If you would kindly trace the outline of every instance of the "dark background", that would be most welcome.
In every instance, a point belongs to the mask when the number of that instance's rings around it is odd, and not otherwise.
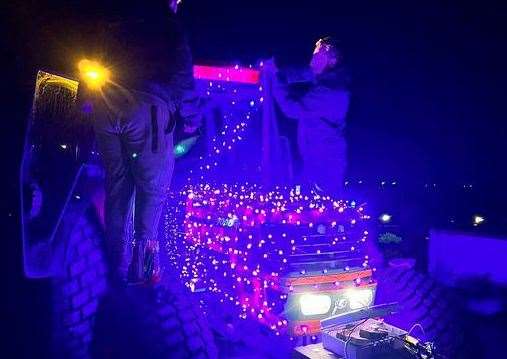
[[[497,223],[505,224],[506,179],[506,120],[505,101],[507,73],[506,27],[507,5],[499,1],[366,1],[316,0],[310,1],[186,0],[180,12],[188,27],[195,63],[255,65],[260,59],[275,56],[279,65],[301,65],[308,62],[315,41],[319,36],[331,34],[340,40],[352,79],[351,89],[353,100],[348,119],[349,168],[347,177],[356,181],[360,179],[375,186],[383,179],[400,183],[399,189],[412,205],[419,199],[416,193],[428,183],[436,183],[443,193],[439,196],[440,206],[451,202],[481,208],[482,212],[492,213]],[[48,283],[43,281],[27,281],[23,279],[20,247],[17,180],[25,125],[37,68],[51,68],[66,58],[51,58],[53,52],[45,51],[77,21],[83,21],[101,12],[101,1],[79,1],[48,0],[44,1],[11,1],[4,6],[1,34],[2,48],[2,155],[3,169],[2,222],[7,230],[2,253],[7,254],[8,291],[7,317],[14,322],[12,349],[28,357],[27,343],[42,344],[49,338],[49,314],[39,307],[49,307]],[[456,190],[472,183],[474,194],[471,200]],[[109,8],[122,8],[124,1],[107,1]]]
[[[275,55],[280,65],[308,63],[315,39],[325,34],[333,34],[341,42],[352,79],[353,104],[348,119],[348,138],[350,146],[350,177],[393,178],[407,181],[473,183],[484,185],[501,184],[506,177],[501,154],[506,152],[503,97],[505,93],[506,30],[503,21],[507,14],[507,5],[496,2],[424,1],[407,2],[345,1],[219,1],[186,0],[181,9],[190,37],[196,63],[229,63],[256,64],[258,60]],[[105,5],[98,1],[25,1],[13,6],[7,22],[11,29],[5,33],[13,51],[7,59],[15,62],[3,70],[16,68],[16,90],[21,85],[29,96],[33,86],[33,74],[38,67],[50,68],[72,56],[72,47],[53,54],[53,58],[44,55],[57,38],[63,39],[77,24],[97,15]],[[121,9],[123,1],[108,1],[107,7]],[[15,127],[21,129],[23,121],[16,121]]]

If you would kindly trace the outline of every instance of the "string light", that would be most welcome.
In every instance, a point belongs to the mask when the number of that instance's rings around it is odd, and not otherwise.
[[[200,157],[197,166],[187,175],[187,185],[168,199],[167,211],[164,215],[164,234],[167,241],[166,251],[170,264],[177,268],[184,283],[194,291],[204,290],[236,313],[235,317],[242,319],[252,318],[266,325],[278,334],[288,331],[289,323],[282,315],[289,294],[299,290],[298,286],[286,283],[286,276],[295,259],[313,238],[308,235],[315,232],[323,239],[327,249],[317,249],[314,254],[324,254],[343,243],[348,244],[339,250],[358,253],[363,253],[364,243],[368,234],[365,227],[369,217],[365,213],[363,205],[359,206],[353,201],[342,201],[297,187],[285,187],[265,188],[259,185],[246,182],[216,184],[213,180],[218,178],[226,156],[246,138],[249,125],[258,115],[263,99],[263,86],[254,85],[255,98],[251,98],[233,80],[238,72],[251,70],[235,66],[224,71],[212,72],[212,78],[205,79],[206,93],[211,95],[217,91],[230,96],[223,106],[223,127],[211,141],[212,147],[208,154]],[[340,270],[352,273],[356,270],[364,270],[365,261],[361,260],[356,264],[348,264]],[[312,275],[312,268],[303,266],[299,270],[302,277]],[[337,268],[321,269],[318,274],[330,275]],[[353,277],[352,282],[362,284]]]

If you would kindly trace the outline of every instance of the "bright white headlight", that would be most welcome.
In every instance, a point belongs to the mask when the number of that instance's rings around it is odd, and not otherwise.
[[[373,291],[370,289],[349,289],[345,294],[349,302],[350,309],[354,310],[370,306],[373,301]]]
[[[304,294],[299,298],[300,306],[302,314],[308,316],[315,315],[319,315],[328,313],[331,307],[331,303],[332,303],[330,295],[318,294]]]

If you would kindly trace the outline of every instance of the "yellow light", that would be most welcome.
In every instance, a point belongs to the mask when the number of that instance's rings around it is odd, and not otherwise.
[[[82,59],[78,64],[78,68],[80,73],[80,76],[90,89],[98,90],[108,82],[110,74],[108,69],[104,67],[97,62],[86,59]]]

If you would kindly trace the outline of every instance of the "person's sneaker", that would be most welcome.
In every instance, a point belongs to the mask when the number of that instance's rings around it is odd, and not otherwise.
[[[161,272],[159,260],[159,245],[158,241],[148,241],[148,242],[145,248],[144,259],[144,279],[147,284],[153,285],[159,283],[161,279]]]
[[[161,281],[161,273],[159,261],[159,246],[158,241],[149,241],[147,242],[141,242],[138,244],[134,245],[132,260],[129,266],[128,273],[128,285],[154,285]]]

